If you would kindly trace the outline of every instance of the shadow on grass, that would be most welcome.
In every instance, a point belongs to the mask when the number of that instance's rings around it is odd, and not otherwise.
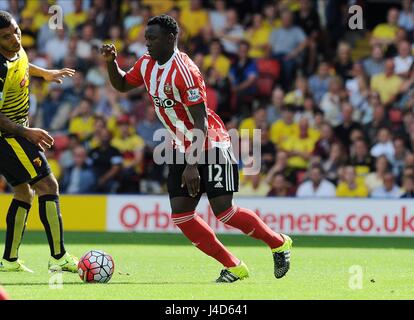
[[[70,244],[125,245],[163,245],[170,246],[183,245],[187,246],[191,244],[182,234],[160,233],[137,233],[133,232],[129,233],[95,232],[65,232],[65,243]],[[345,237],[323,236],[292,236],[294,243],[294,247],[327,248],[337,247],[348,248],[401,248],[412,249],[414,246],[414,238],[404,237],[395,238],[391,237]],[[244,235],[220,235],[219,233],[218,238],[227,246],[247,246],[251,247],[264,245],[259,241],[248,237]],[[23,244],[47,244],[46,236],[44,232],[32,231],[25,233]],[[0,230],[0,245],[4,245],[5,232]]]

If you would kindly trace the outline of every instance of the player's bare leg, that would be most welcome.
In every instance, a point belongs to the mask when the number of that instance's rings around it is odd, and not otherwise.
[[[26,203],[30,205],[32,204],[34,197],[34,192],[30,185],[26,183],[24,183],[17,186],[13,187],[13,195],[15,196],[12,198]]]
[[[28,215],[33,199],[34,195],[33,191],[27,183],[24,183],[13,187],[14,197],[9,207],[6,220],[7,228],[6,233],[5,248],[3,258],[0,262],[0,271],[21,271],[34,272],[26,267],[18,258],[18,251],[23,238]]]
[[[233,194],[228,194],[210,199],[210,204],[214,213],[219,220],[228,225],[239,229],[244,233],[256,239],[262,240],[264,242],[269,246],[272,251],[274,262],[274,274],[276,278],[281,278],[287,273],[290,267],[290,250],[292,245],[292,241],[289,236],[277,233],[272,230],[251,210],[238,207],[233,204]]]
[[[196,215],[195,210],[199,201],[200,196],[196,197],[175,197],[170,200],[172,212],[172,218],[174,222],[187,238],[200,250],[220,262],[227,269],[236,269],[235,274],[231,273],[226,274],[221,282],[232,282],[246,278],[248,274],[247,268],[244,269],[245,265],[241,266],[241,261],[231,254],[217,238],[214,232],[208,224],[202,219]]]
[[[51,174],[43,178],[33,185],[33,188],[39,197],[39,209],[40,219],[45,229],[50,247],[51,255],[49,262],[49,271],[62,271],[77,272],[77,267],[78,259],[67,253],[64,246],[62,217],[61,216],[59,202],[59,189],[57,181],[53,174]]]

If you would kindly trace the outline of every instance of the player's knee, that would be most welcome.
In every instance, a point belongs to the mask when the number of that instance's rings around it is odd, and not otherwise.
[[[210,202],[211,208],[213,212],[216,217],[223,213],[224,212],[230,209],[233,205],[231,201],[230,202],[226,200],[224,201],[212,201]]]
[[[13,188],[14,198],[17,200],[25,202],[29,204],[31,204],[33,201],[34,196],[34,192],[28,184],[23,184]]]
[[[36,192],[39,196],[44,195],[58,195],[59,193],[59,188],[58,183],[56,179],[53,175],[48,175],[50,176],[45,177],[35,184],[33,186]]]
[[[44,194],[49,194],[58,195],[59,192],[59,188],[58,183],[54,176],[49,176],[47,180],[46,179],[44,187],[45,191]]]
[[[178,214],[190,212],[195,211],[196,208],[199,200],[199,198],[196,199],[187,197],[175,197],[170,200],[170,204],[172,212],[172,214]]]

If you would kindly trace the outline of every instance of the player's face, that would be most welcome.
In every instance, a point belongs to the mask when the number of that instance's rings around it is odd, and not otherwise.
[[[20,51],[21,47],[21,32],[15,20],[13,18],[11,25],[8,27],[0,29],[0,48],[9,53],[16,53]]]
[[[151,25],[146,27],[145,35],[146,43],[148,50],[149,55],[155,60],[159,60],[165,57],[169,52],[174,50],[174,43],[172,34],[168,34],[158,25]]]

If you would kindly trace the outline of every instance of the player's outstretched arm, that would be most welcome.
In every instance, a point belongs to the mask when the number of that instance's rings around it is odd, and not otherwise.
[[[50,70],[42,68],[32,64],[29,64],[29,74],[30,76],[41,77],[46,81],[51,82],[55,82],[60,84],[64,81],[62,79],[66,77],[71,77],[75,74],[75,70],[69,68],[65,68],[58,70]]]
[[[119,67],[116,60],[117,54],[115,46],[112,44],[104,44],[101,48],[101,53],[106,62],[107,66],[108,73],[112,86],[117,90],[121,92],[126,92],[131,90],[136,87],[127,82],[125,78],[125,72],[121,69]]]
[[[44,152],[46,148],[50,148],[54,142],[53,138],[49,135],[47,131],[37,128],[31,128],[25,127],[12,121],[2,113],[0,111],[0,129],[6,132],[23,137],[39,147]]]

